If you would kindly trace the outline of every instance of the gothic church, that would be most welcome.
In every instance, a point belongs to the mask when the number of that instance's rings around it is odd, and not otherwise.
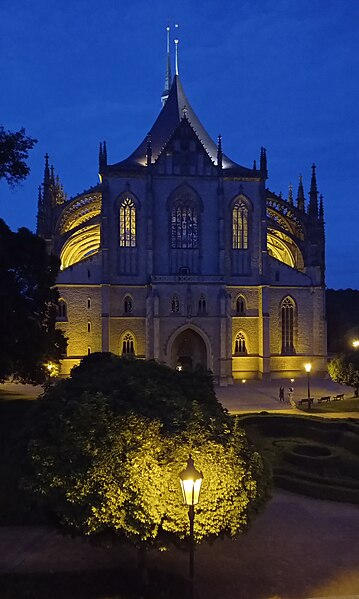
[[[187,100],[178,73],[172,78],[168,46],[165,90],[162,95],[162,109],[150,132],[130,156],[112,164],[108,164],[106,144],[100,144],[99,159],[100,184],[68,200],[46,157],[44,181],[39,191],[37,233],[46,239],[49,249],[61,258],[61,269],[57,284],[60,295],[58,324],[68,338],[67,354],[62,361],[61,374],[66,376],[85,354],[100,351],[157,360],[177,369],[205,368],[212,371],[217,382],[223,386],[242,379],[304,376],[303,363],[311,360],[314,374],[326,372],[326,339],[324,265],[324,225],[322,197],[318,198],[315,168],[313,164],[309,202],[305,198],[301,179],[295,202],[290,186],[288,200],[266,188],[267,170],[266,150],[261,148],[259,166],[243,167],[223,153],[220,135],[216,144],[209,136]]]

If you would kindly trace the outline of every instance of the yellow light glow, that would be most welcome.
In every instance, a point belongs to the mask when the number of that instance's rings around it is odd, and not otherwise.
[[[356,347],[356,350],[359,346],[359,340],[357,339],[355,340],[354,340],[352,344],[355,349]]]
[[[184,503],[185,505],[192,506],[198,504],[201,487],[203,476],[202,472],[200,472],[195,468],[193,459],[190,454],[188,461],[186,469],[180,473],[180,480]]]
[[[44,365],[47,370],[50,377],[56,377],[59,373],[59,365],[55,363],[51,362],[49,362],[45,364]]]
[[[312,364],[308,362],[308,364],[307,362],[304,366],[306,372],[309,373],[310,373],[312,368]]]
[[[72,235],[63,246],[60,256],[61,262],[61,268],[62,270],[98,252],[100,245],[100,225],[93,225],[84,228]]]
[[[291,378],[290,381],[292,383],[294,383],[295,379],[293,378]]]
[[[243,384],[246,383],[246,379],[242,379],[242,382]]]

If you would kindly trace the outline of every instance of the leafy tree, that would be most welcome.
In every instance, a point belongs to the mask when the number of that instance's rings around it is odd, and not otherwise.
[[[332,379],[336,382],[354,387],[355,397],[358,397],[359,387],[359,349],[358,351],[354,351],[343,353],[338,357],[330,361],[328,365],[328,371]]]
[[[26,178],[30,170],[26,162],[29,152],[38,141],[27,136],[24,127],[16,132],[7,131],[0,124],[0,179],[5,178],[10,187]]]
[[[337,290],[327,289],[326,294],[327,318],[328,340],[328,350],[331,352],[346,352],[352,345],[352,340],[359,337],[359,291],[350,289],[342,290]]]
[[[0,218],[0,278],[1,282],[0,299],[0,381],[4,381],[7,377],[12,376],[17,380],[35,384],[44,382],[49,375],[45,365],[49,361],[58,363],[65,351],[66,341],[61,331],[55,329],[55,324],[58,294],[54,286],[59,266],[58,260],[46,252],[45,242],[25,228],[21,228],[16,234]]]
[[[104,394],[91,389],[79,391],[79,379],[85,368],[84,363],[74,370],[68,382],[48,391],[40,402],[39,428],[30,449],[34,471],[30,487],[46,507],[50,506],[65,529],[100,542],[128,541],[139,549],[167,546],[169,542],[182,543],[189,531],[187,508],[182,505],[179,476],[191,452],[199,470],[204,474],[201,499],[196,511],[195,536],[197,541],[212,540],[221,535],[234,536],[246,529],[254,515],[266,501],[268,490],[268,474],[260,456],[250,446],[238,423],[229,417],[214,397],[209,397],[199,404],[194,397],[184,397],[191,377],[194,388],[211,389],[211,378],[202,373],[182,374],[152,362],[115,359],[110,354],[101,357],[108,377],[110,368],[121,371],[121,385],[112,392],[109,384]],[[172,386],[170,405],[172,423],[166,412],[164,401]],[[140,383],[134,379],[134,370],[144,375]],[[71,384],[77,385],[78,395],[72,394]],[[160,374],[164,380],[161,394]],[[214,419],[214,402],[218,413]],[[95,376],[88,386],[95,385]],[[156,392],[161,396],[156,403]]]

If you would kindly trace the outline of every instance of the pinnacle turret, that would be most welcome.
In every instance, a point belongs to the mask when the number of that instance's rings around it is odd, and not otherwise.
[[[260,156],[260,174],[262,179],[265,180],[268,178],[267,162],[266,149],[263,147],[261,147]]]
[[[312,218],[318,218],[318,194],[316,176],[316,167],[313,162],[312,169],[311,183],[310,190],[310,195],[309,193],[310,198],[309,202],[308,213]]]
[[[292,205],[293,205],[293,187],[291,182],[289,183],[288,198],[288,203]]]
[[[305,201],[303,184],[302,175],[300,175],[299,180],[298,190],[297,199],[297,206],[299,210],[303,210],[304,212],[305,206]]]
[[[222,141],[222,137],[219,133],[218,137],[217,150],[217,163],[218,169],[222,170],[223,162]]]

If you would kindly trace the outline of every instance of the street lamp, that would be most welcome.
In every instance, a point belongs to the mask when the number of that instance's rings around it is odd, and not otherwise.
[[[357,339],[355,339],[352,343],[353,347],[356,349],[358,349],[359,347],[359,340]]]
[[[307,382],[308,400],[308,409],[312,408],[311,407],[310,387],[310,373],[312,368],[312,364],[309,362],[304,365],[305,370],[307,373]]]
[[[190,599],[193,599],[194,593],[194,506],[198,504],[202,481],[203,479],[203,474],[196,469],[191,455],[190,453],[187,463],[187,467],[179,474],[184,503],[184,504],[188,506],[188,513],[190,525],[190,540],[189,567],[190,589]]]

